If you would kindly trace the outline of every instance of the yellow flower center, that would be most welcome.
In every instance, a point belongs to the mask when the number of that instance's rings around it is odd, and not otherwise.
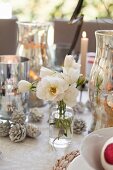
[[[56,87],[50,87],[50,93],[53,95],[57,94],[56,93]]]

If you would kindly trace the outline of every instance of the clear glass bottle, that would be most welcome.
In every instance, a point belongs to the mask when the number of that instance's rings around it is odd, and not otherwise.
[[[113,31],[111,30],[99,30],[101,31],[96,31],[95,36],[96,34],[96,57],[91,71],[89,83],[89,95],[91,102],[93,110],[94,120],[93,126],[93,130],[101,128],[109,127],[113,126]]]
[[[68,107],[65,108],[65,112],[62,112],[61,114],[61,110],[58,109],[56,104],[56,106],[52,107],[51,112],[49,118],[49,142],[53,147],[58,148],[65,148],[69,146],[72,140],[73,134],[73,124],[74,118],[73,109]]]

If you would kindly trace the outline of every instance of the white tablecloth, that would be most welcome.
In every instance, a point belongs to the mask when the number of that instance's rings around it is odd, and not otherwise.
[[[44,108],[42,108],[43,114],[44,112],[44,117],[42,121],[42,122],[36,124],[40,127],[41,131],[41,135],[36,139],[26,138],[23,142],[17,143],[12,143],[8,137],[0,137],[0,150],[2,153],[3,157],[0,161],[0,170],[52,170],[52,168],[54,165],[57,159],[68,152],[72,151],[73,150],[80,149],[80,144],[84,136],[85,135],[74,135],[72,142],[72,143],[69,148],[68,148],[65,150],[62,149],[56,150],[49,145],[48,143],[49,131],[48,116],[48,110],[47,106]],[[87,112],[81,116],[89,122],[90,122],[91,116]]]

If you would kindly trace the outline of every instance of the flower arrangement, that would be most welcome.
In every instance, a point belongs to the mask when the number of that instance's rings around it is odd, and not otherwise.
[[[70,55],[66,55],[64,62],[63,71],[61,72],[54,71],[44,67],[41,67],[39,80],[36,81],[32,83],[28,82],[29,81],[21,80],[18,84],[18,88],[19,92],[36,91],[36,96],[40,99],[47,101],[51,101],[57,103],[57,109],[59,114],[59,118],[58,120],[54,122],[57,128],[63,128],[63,132],[62,135],[67,135],[67,128],[70,128],[70,124],[72,123],[65,119],[65,115],[66,109],[67,106],[72,107],[76,105],[76,101],[78,94],[78,87],[82,85],[85,81],[85,79],[82,74],[81,76],[80,73],[80,64],[76,63],[74,57]],[[57,135],[59,136],[62,134]]]

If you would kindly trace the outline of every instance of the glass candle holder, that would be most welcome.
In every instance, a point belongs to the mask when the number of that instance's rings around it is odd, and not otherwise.
[[[5,120],[9,120],[14,110],[24,111],[24,113],[27,113],[28,111],[27,103],[28,95],[27,93],[20,94],[17,87],[18,83],[21,79],[28,80],[29,70],[29,59],[27,59],[27,58],[14,55],[3,55],[1,56],[0,57],[0,118]]]

